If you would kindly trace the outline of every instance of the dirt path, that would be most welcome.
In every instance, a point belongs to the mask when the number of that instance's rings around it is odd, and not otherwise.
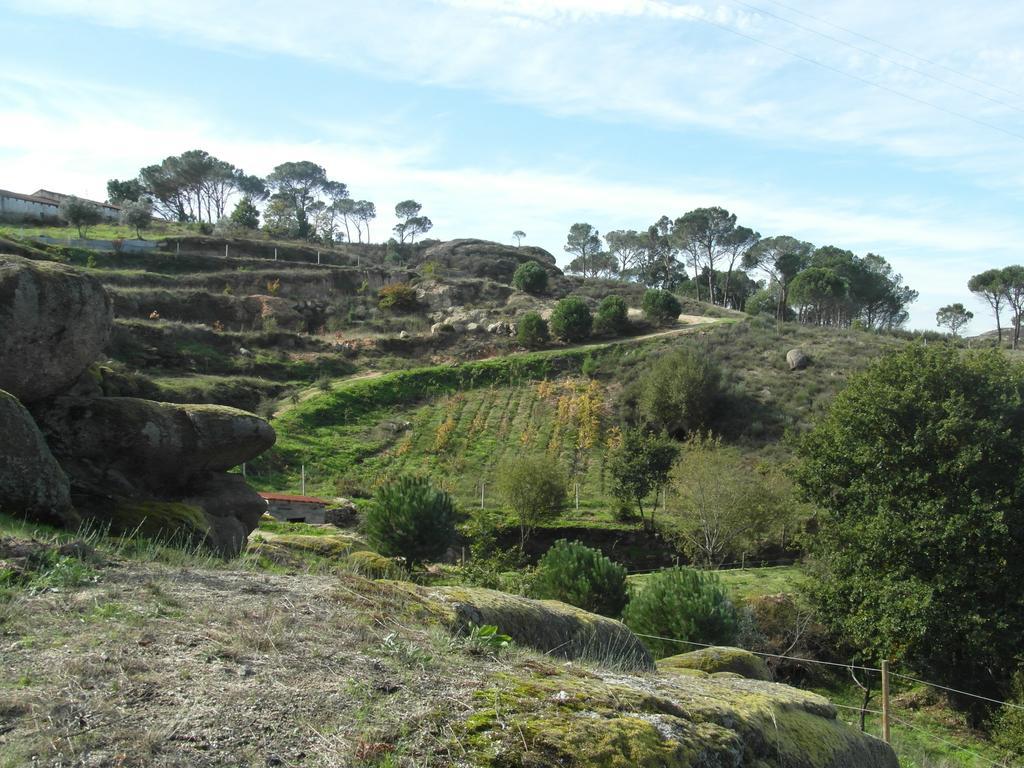
[[[707,326],[735,322],[735,318],[718,318],[696,315],[680,315],[677,320],[686,324],[668,329],[635,336],[594,343],[568,345],[551,351],[558,353],[576,350],[598,349],[621,344],[635,344],[658,338],[685,334]],[[389,371],[372,370],[357,374],[338,380],[332,381],[332,386],[344,387],[356,382],[380,377]],[[310,387],[301,391],[298,396],[298,403],[303,402],[320,393],[318,387]],[[466,362],[479,362],[532,353],[524,352],[515,352],[474,359]],[[277,419],[296,404],[289,402],[273,414]]]

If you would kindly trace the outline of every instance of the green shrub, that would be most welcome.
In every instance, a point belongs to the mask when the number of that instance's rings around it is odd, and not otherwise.
[[[518,324],[516,338],[518,343],[529,348],[539,348],[548,343],[550,337],[547,323],[537,312],[529,312],[522,316]]]
[[[547,290],[548,282],[548,273],[537,261],[528,261],[519,265],[513,275],[512,284],[516,289],[533,294],[543,293]]]
[[[628,310],[625,300],[619,296],[606,296],[601,302],[594,318],[593,329],[596,334],[609,335],[619,335],[628,328]]]
[[[1015,759],[1024,758],[1024,710],[1019,708],[1024,702],[1024,668],[1015,673],[1013,683],[1013,699],[1008,705],[1004,705],[997,713],[994,719],[991,733],[993,742],[1004,752],[1007,759]]]
[[[386,285],[381,288],[378,293],[378,305],[380,309],[386,309],[401,312],[411,311],[417,308],[418,304],[415,289],[406,283],[399,282]]]
[[[381,487],[374,496],[374,502],[365,514],[364,528],[367,538],[379,553],[388,557],[403,556],[411,567],[425,560],[440,558],[451,544],[455,535],[455,512],[453,502],[447,493],[437,490],[424,478],[403,476]]]
[[[505,502],[517,516],[520,528],[520,550],[535,526],[540,522],[557,517],[566,503],[566,479],[560,467],[550,456],[542,455],[524,456],[506,462],[498,470],[497,489]]]
[[[550,327],[555,336],[567,342],[573,342],[582,340],[589,336],[591,331],[593,320],[590,310],[585,301],[579,297],[571,296],[558,301],[551,317]]]
[[[738,627],[737,614],[716,574],[682,567],[674,567],[651,575],[640,592],[633,596],[624,612],[623,621],[637,634],[715,645],[729,645],[734,643]],[[674,655],[691,649],[682,644],[644,636],[643,641],[656,657]]]
[[[674,322],[681,312],[681,305],[678,299],[669,291],[657,289],[650,289],[644,293],[642,308],[648,320],[654,324],[661,325]]]
[[[534,597],[559,600],[591,612],[615,618],[619,616],[629,600],[625,568],[597,551],[578,542],[558,540],[539,561],[533,583]]]
[[[655,431],[666,431],[675,436],[683,436],[710,426],[714,408],[721,393],[721,372],[708,354],[688,347],[682,347],[657,359],[642,381],[637,405],[640,418]]]

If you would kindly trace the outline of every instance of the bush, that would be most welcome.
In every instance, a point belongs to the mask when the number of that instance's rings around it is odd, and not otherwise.
[[[651,575],[642,589],[632,597],[624,612],[623,620],[635,633],[715,645],[729,645],[735,642],[738,625],[737,613],[715,574],[676,566]],[[677,643],[644,637],[643,641],[656,657],[665,657],[693,649]]]
[[[378,305],[380,309],[386,309],[401,312],[411,311],[417,308],[418,303],[415,289],[406,283],[399,282],[386,285],[378,291]]]
[[[999,711],[994,719],[991,733],[993,742],[1005,753],[1005,757],[1009,760],[1024,758],[1024,710],[1018,708],[1024,704],[1024,669],[1016,671],[1013,681],[1013,698],[1009,705],[1004,705]]]
[[[644,293],[642,308],[648,320],[657,325],[661,325],[673,322],[677,319],[682,309],[679,301],[670,291],[658,289],[650,289]]]
[[[657,431],[663,430],[678,437],[707,428],[711,423],[713,412],[721,391],[721,374],[719,369],[706,353],[687,347],[683,347],[657,359],[641,382],[638,403],[638,413],[643,421]]]
[[[593,327],[595,333],[605,335],[619,335],[628,328],[628,310],[625,300],[619,296],[606,296],[601,302],[595,316]]]
[[[615,618],[621,614],[629,599],[625,567],[612,561],[601,553],[578,542],[558,540],[539,561],[533,583],[534,597],[559,600],[591,612]]]
[[[518,324],[516,336],[518,343],[529,348],[539,348],[548,343],[549,339],[548,323],[537,312],[529,312],[522,316]]]
[[[566,502],[566,480],[559,466],[547,455],[521,456],[500,466],[497,481],[498,491],[506,503],[518,517],[520,528],[520,549],[522,549],[529,534],[538,523],[558,516]]]
[[[380,488],[374,498],[374,502],[365,514],[364,529],[367,538],[380,554],[390,557],[403,556],[411,567],[425,560],[436,559],[443,555],[455,537],[455,512],[453,502],[446,492],[436,490],[425,478],[404,476]]]
[[[547,290],[548,282],[548,273],[537,261],[528,261],[519,265],[513,275],[512,284],[516,289],[533,294],[543,293]]]
[[[550,327],[555,336],[567,342],[573,342],[583,340],[590,334],[593,321],[589,308],[584,300],[575,296],[570,296],[558,302],[551,316]]]

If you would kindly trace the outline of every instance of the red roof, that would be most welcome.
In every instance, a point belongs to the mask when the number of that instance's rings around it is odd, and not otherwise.
[[[329,500],[316,497],[297,495],[274,493],[266,493],[262,492],[258,495],[269,501],[284,501],[324,505],[334,503]]]

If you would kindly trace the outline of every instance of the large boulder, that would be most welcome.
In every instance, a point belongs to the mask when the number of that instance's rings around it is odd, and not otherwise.
[[[682,670],[696,670],[711,674],[724,673],[735,674],[748,679],[767,681],[771,679],[771,674],[765,662],[759,657],[744,649],[729,647],[711,647],[660,659],[657,663],[659,670],[666,672]]]
[[[293,301],[280,297],[264,295],[252,295],[242,298],[242,304],[249,326],[269,330],[281,330],[302,331],[306,330],[306,320],[303,314],[297,310]]]
[[[439,243],[428,248],[422,255],[422,261],[438,263],[452,270],[480,278],[486,278],[510,285],[515,270],[521,263],[532,260],[538,262],[553,276],[561,276],[562,271],[557,267],[555,257],[542,248],[527,246],[517,247],[490,241],[475,239],[458,239]]]
[[[106,345],[113,320],[112,301],[102,285],[91,275],[59,263],[31,260],[16,256],[0,255],[0,387],[24,403],[30,403],[56,394],[73,383]]]
[[[208,472],[222,472],[248,461],[272,446],[276,440],[273,428],[262,418],[233,408],[213,405],[179,405],[125,397],[85,398],[59,397],[36,408],[36,418],[55,456],[71,477],[73,486],[102,493],[128,493],[143,488],[159,493],[187,490],[196,476]]]
[[[536,600],[489,589],[456,587],[439,587],[421,592],[425,597],[446,612],[449,626],[464,631],[474,626],[493,625],[516,642],[543,652],[570,659],[580,658],[610,663],[623,668],[653,669],[652,657],[637,637],[621,622],[554,600]]]
[[[0,512],[47,522],[72,526],[80,521],[72,506],[68,479],[52,455],[30,414],[12,394],[0,390],[0,432],[3,436],[0,446]]]
[[[802,349],[795,348],[788,351],[786,357],[787,363],[791,371],[796,370],[803,370],[809,365],[811,361],[808,355]]]

